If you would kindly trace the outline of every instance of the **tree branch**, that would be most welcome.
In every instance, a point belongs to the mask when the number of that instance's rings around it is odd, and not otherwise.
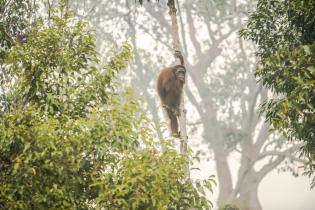
[[[260,95],[262,88],[263,87],[259,86],[254,93],[252,97],[248,100],[249,104],[248,111],[243,113],[247,113],[247,119],[244,124],[243,129],[245,132],[246,130],[250,133],[252,133],[254,130],[258,122],[257,121],[259,118],[257,115],[255,110],[256,108],[258,97]],[[254,122],[254,118],[258,119]]]
[[[197,41],[196,36],[197,32],[196,34],[196,29],[194,24],[194,20],[193,20],[191,11],[188,7],[187,9],[187,5],[185,5],[185,8],[187,16],[187,21],[189,28],[188,26],[189,30],[189,35],[196,51],[197,55],[198,56],[202,54],[200,43]]]
[[[181,154],[186,155],[187,155],[188,151],[188,140],[186,128],[186,112],[184,104],[184,94],[182,94],[181,97],[180,105],[179,110],[180,108],[180,114],[178,118],[180,130],[180,141],[181,139],[180,146],[180,150]],[[172,24],[171,23],[172,28],[173,46],[175,52],[178,51],[181,55],[181,47],[178,29],[178,25],[177,21],[176,14],[175,0],[168,0],[169,14],[170,15]],[[187,162],[186,171],[186,177],[188,178],[190,177],[189,162]]]
[[[180,0],[176,0],[176,4],[178,5],[178,12],[180,23],[181,34],[183,43],[184,50],[184,54],[188,55],[186,54],[188,54],[188,50],[187,45],[186,38],[185,34],[186,36],[184,25],[183,19],[180,6],[179,1]]]
[[[284,156],[289,157],[293,154],[292,153],[299,151],[297,150],[299,149],[304,145],[302,144],[296,144],[291,147],[283,151],[267,151],[260,153],[259,158],[258,156],[258,160],[260,160],[268,156]]]
[[[268,138],[270,134],[269,130],[270,128],[270,124],[266,122],[267,123],[263,123],[262,127],[259,132],[255,145],[255,148],[257,148],[256,152],[258,152],[262,149],[261,148]]]
[[[277,159],[273,161],[264,166],[262,169],[257,172],[256,171],[256,176],[258,180],[262,180],[268,173],[274,169],[286,158],[285,155],[280,155],[276,158]]]
[[[200,106],[200,105],[197,101],[194,95],[189,88],[186,87],[185,90],[186,94],[189,99],[189,100],[196,108],[201,117],[202,117],[204,113]]]
[[[167,27],[169,26],[171,25],[167,22],[167,21],[165,17],[165,15],[164,15],[160,12],[155,12],[157,11],[153,10],[152,6],[146,6],[146,10],[150,15],[150,17],[153,17],[159,24],[159,26],[165,26],[166,34],[170,34],[172,33],[171,31],[171,27]]]
[[[173,51],[172,47],[169,45],[171,44],[162,40],[161,39],[162,36],[156,36],[152,33],[146,28],[141,24],[135,23],[136,25],[146,33],[151,36],[154,40],[159,42],[165,46],[168,50]]]

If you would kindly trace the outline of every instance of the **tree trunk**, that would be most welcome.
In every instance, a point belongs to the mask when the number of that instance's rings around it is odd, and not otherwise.
[[[215,160],[217,172],[217,176],[220,188],[219,189],[219,193],[217,202],[220,207],[230,203],[229,199],[232,192],[233,191],[232,180],[230,169],[228,164],[227,157],[224,153],[223,150],[215,149],[214,150]]]
[[[247,177],[245,182],[244,182],[242,188],[241,186],[239,197],[237,203],[241,210],[262,210],[258,197],[258,186],[260,181],[257,179],[255,179],[255,175],[251,175]]]
[[[181,98],[180,109],[179,123],[180,131],[180,140],[181,138],[180,147],[180,153],[186,155],[188,151],[187,145],[188,141],[186,127],[186,111],[184,105],[184,91]],[[173,45],[174,52],[178,51],[181,55],[181,47],[178,29],[178,25],[176,15],[177,10],[176,9],[175,4],[175,0],[168,0],[169,14],[170,15],[172,24],[171,25],[172,29]],[[186,175],[188,179],[190,175],[189,166],[189,160],[188,162],[186,173]]]

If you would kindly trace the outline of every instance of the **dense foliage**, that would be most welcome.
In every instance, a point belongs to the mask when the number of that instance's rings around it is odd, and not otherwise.
[[[34,11],[36,6],[32,0],[17,0],[13,1],[7,0],[1,0],[0,3],[0,62],[2,61],[5,51],[11,47],[14,43],[14,41],[22,42],[25,41],[28,33],[28,29],[29,29],[34,20]]]
[[[264,104],[264,109],[267,113],[267,117],[271,122],[275,128],[281,130],[288,138],[303,140],[306,144],[303,149],[305,155],[310,158],[309,168],[311,174],[315,169],[315,81],[315,1],[287,0],[259,0],[256,9],[251,15],[248,21],[246,28],[241,31],[242,36],[257,43],[258,47],[257,55],[260,59],[256,72],[256,76],[262,81],[264,85],[271,89],[278,97],[269,101]]]
[[[130,89],[121,90],[115,80],[119,72],[126,67],[131,55],[131,50],[128,44],[113,49],[113,56],[104,67],[100,64],[95,47],[95,36],[86,23],[75,18],[62,8],[52,14],[49,26],[43,21],[38,21],[31,29],[26,43],[16,43],[5,56],[3,87],[1,94],[0,137],[0,209],[191,209],[209,209],[210,205],[205,196],[205,188],[211,189],[212,180],[193,183],[185,178],[187,158],[180,155],[170,146],[166,145],[163,153],[159,152],[152,138],[150,123],[140,108],[140,102],[134,98]]]

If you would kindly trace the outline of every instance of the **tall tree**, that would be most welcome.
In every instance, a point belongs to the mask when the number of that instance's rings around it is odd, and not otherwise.
[[[257,53],[259,61],[255,76],[262,81],[264,85],[275,93],[277,97],[271,99],[263,105],[267,117],[274,127],[284,133],[290,140],[295,139],[301,140],[305,142],[303,149],[305,155],[310,159],[307,169],[310,175],[315,172],[315,82],[315,61],[314,57],[315,49],[315,1],[300,1],[296,0],[284,1],[277,0],[275,1],[259,0],[256,9],[251,15],[246,26],[241,32],[244,37],[253,41],[257,44],[258,48]],[[315,178],[314,176],[312,186],[315,187]]]

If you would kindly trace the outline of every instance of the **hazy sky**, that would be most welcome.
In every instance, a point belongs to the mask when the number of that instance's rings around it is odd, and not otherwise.
[[[261,203],[263,210],[315,210],[315,189],[310,190],[310,181],[307,177],[301,176],[297,178],[293,177],[290,173],[286,172],[278,173],[276,169],[266,176],[260,184],[259,191],[259,199]],[[210,161],[209,162],[203,161],[197,166],[201,168],[198,170],[192,170],[192,178],[196,178],[205,179],[210,175],[215,173],[215,167],[214,162]],[[216,186],[215,194],[210,196],[210,200],[215,201],[218,189]],[[237,166],[237,158],[230,159],[231,165]],[[233,169],[233,175],[236,176],[236,172],[237,168],[236,167]]]
[[[268,174],[262,182],[259,191],[259,198],[264,210],[315,210],[315,189],[310,190],[310,180],[306,177],[300,176],[302,177],[295,178],[288,173],[280,173],[273,171],[272,173]]]

